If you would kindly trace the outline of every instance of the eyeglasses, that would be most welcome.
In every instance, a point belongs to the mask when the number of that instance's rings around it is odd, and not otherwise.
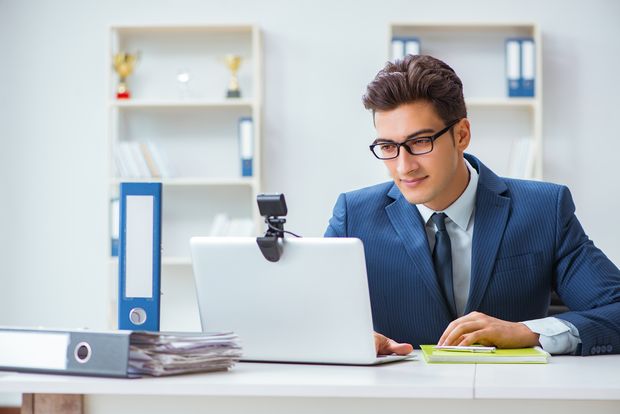
[[[408,139],[401,143],[379,139],[368,147],[377,159],[386,160],[393,159],[398,157],[400,152],[400,148],[404,147],[407,152],[412,155],[420,155],[430,153],[433,149],[434,145],[434,141],[447,132],[453,126],[460,121],[460,118],[449,123],[445,128],[430,136],[414,137]]]

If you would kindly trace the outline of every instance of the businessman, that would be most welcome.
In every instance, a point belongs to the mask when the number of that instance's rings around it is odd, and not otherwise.
[[[588,355],[620,353],[620,270],[588,239],[574,213],[575,209],[569,190],[562,185],[498,177],[479,160],[465,152],[472,138],[460,78],[446,63],[432,57],[410,55],[399,61],[387,64],[367,87],[362,103],[372,114],[377,136],[370,146],[373,157],[385,163],[393,181],[342,194],[338,198],[325,235],[329,237],[358,237],[364,242],[377,350],[379,354],[406,353],[419,344],[468,345],[476,343],[506,348],[541,346],[550,353]],[[570,311],[546,317],[552,289],[556,291]]]

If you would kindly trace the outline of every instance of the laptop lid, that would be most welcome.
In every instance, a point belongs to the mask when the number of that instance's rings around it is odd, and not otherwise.
[[[377,360],[372,332],[373,328],[363,246],[358,238],[287,238],[282,241],[283,253],[279,262],[269,262],[263,257],[254,238],[225,238],[193,237],[190,242],[201,322],[203,331],[233,331],[239,335],[243,348],[243,360],[349,364],[374,364]]]

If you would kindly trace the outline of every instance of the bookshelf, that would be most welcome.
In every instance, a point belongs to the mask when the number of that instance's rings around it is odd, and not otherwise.
[[[542,35],[537,25],[524,23],[413,23],[402,22],[390,24],[387,51],[392,51],[391,41],[394,37],[415,38],[419,40],[421,52],[442,59],[452,67],[463,81],[465,98],[472,131],[472,139],[468,151],[478,157],[499,175],[538,180],[543,179],[543,149],[542,132],[543,118],[542,95]],[[534,97],[508,97],[506,74],[506,38],[527,37],[535,39],[535,86]]]
[[[252,234],[229,234],[233,235],[256,235],[262,224],[255,201],[261,186],[262,46],[260,29],[254,25],[126,25],[110,27],[108,98],[107,107],[109,123],[109,179],[108,192],[110,199],[118,197],[120,182],[159,182],[163,183],[161,330],[200,330],[189,247],[190,236],[211,234],[216,216],[223,213],[235,220],[251,221]],[[113,67],[113,55],[120,52],[138,54],[138,60],[133,73],[127,78],[130,99],[118,99],[116,95],[118,76]],[[239,119],[252,118],[253,142],[252,176],[242,176],[240,153]],[[150,174],[139,176],[128,174],[128,168],[118,168],[128,158],[122,147],[140,146],[146,160],[148,151],[155,161],[155,170],[148,165]],[[116,327],[117,318],[118,260],[108,252],[110,272],[110,328]],[[242,97],[227,98],[226,93],[231,75],[224,58],[229,54],[241,55],[242,62],[237,75]],[[182,74],[186,82],[180,81]]]

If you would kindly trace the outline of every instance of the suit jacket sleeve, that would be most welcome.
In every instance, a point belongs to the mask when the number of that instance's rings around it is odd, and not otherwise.
[[[606,353],[620,353],[620,271],[586,235],[575,215],[575,207],[570,192],[566,187],[562,187],[558,194],[557,204],[554,277],[556,291],[571,311],[554,316],[572,323],[578,330],[582,342],[581,355],[587,355]]]
[[[343,192],[338,198],[335,205],[333,210],[333,214],[330,220],[329,219],[329,224],[323,237],[347,237],[346,224],[346,197]]]

